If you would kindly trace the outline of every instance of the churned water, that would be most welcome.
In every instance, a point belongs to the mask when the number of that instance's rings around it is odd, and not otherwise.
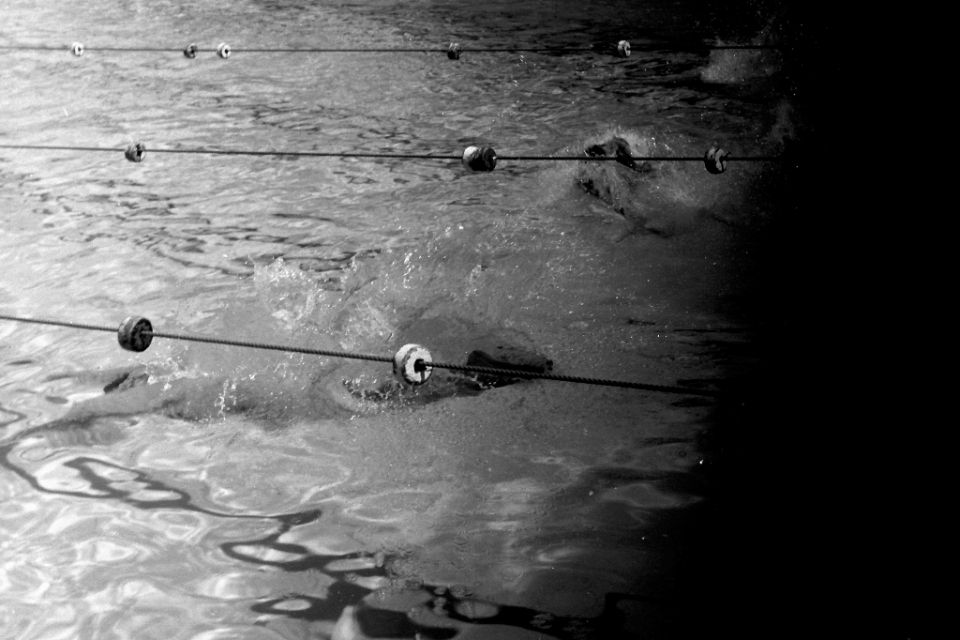
[[[425,344],[439,361],[462,362],[473,349],[547,357],[557,373],[716,390],[757,365],[754,337],[766,321],[759,293],[769,229],[783,208],[778,164],[731,162],[726,174],[710,175],[696,162],[655,163],[643,174],[609,163],[502,161],[493,173],[469,173],[456,161],[153,153],[175,149],[458,155],[468,144],[492,145],[500,155],[570,155],[618,135],[639,155],[699,156],[716,144],[739,156],[776,156],[798,127],[790,94],[783,92],[781,52],[703,49],[706,43],[777,43],[777,15],[692,2],[515,2],[242,0],[4,1],[0,17],[0,144],[118,148],[142,141],[148,153],[138,165],[113,152],[0,149],[0,314],[112,326],[130,314],[147,316],[157,329],[390,356],[405,342]],[[141,355],[122,351],[110,334],[0,321],[0,625],[5,639],[104,638],[607,638],[672,636],[706,610],[688,582],[698,558],[692,516],[712,506],[709,439],[718,399],[546,381],[525,382],[477,392],[438,372],[422,390],[396,389],[388,365],[156,339]],[[635,49],[627,60],[595,52],[469,52],[454,62],[441,52],[451,40],[470,47],[581,47],[624,39]],[[433,53],[254,53],[249,48],[437,48]],[[175,52],[193,41],[204,50],[193,61]],[[210,51],[222,41],[235,49],[226,61]],[[76,40],[88,48],[80,58],[66,50]]]

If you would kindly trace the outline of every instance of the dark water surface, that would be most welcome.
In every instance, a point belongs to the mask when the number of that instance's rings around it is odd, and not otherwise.
[[[387,355],[409,341],[427,345],[437,361],[462,362],[474,349],[543,355],[557,373],[731,392],[720,399],[544,381],[524,382],[476,393],[440,371],[420,390],[394,388],[388,365],[157,339],[142,355],[121,351],[109,334],[0,321],[0,624],[4,638],[184,638],[618,638],[675,636],[753,614],[748,605],[720,613],[735,598],[715,572],[762,534],[726,507],[715,468],[735,450],[741,379],[761,376],[766,336],[779,320],[769,293],[775,276],[778,220],[790,209],[781,164],[732,162],[724,175],[709,175],[700,163],[653,163],[645,174],[608,164],[502,161],[492,173],[469,173],[457,161],[168,154],[149,149],[279,150],[458,155],[469,144],[491,145],[502,155],[580,154],[586,146],[620,135],[638,155],[697,156],[717,144],[740,156],[778,155],[803,128],[783,52],[706,50],[717,42],[771,44],[785,38],[783,16],[766,6],[683,2],[322,2],[267,0],[33,2],[7,0],[0,14],[0,45],[86,45],[87,51],[0,50],[0,144],[115,147],[146,143],[145,162],[128,164],[119,153],[0,149],[0,314],[112,325],[131,313],[146,316],[161,330]],[[466,53],[456,62],[438,51],[454,40],[467,48],[591,46],[624,38],[634,45],[628,60],[598,53]],[[435,53],[253,53],[243,48],[437,48]],[[193,61],[173,52],[107,52],[97,47],[182,48],[192,41],[205,50]],[[208,51],[222,41],[235,49],[227,61]]]

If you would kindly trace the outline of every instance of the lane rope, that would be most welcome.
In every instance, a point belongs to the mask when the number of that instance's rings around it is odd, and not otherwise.
[[[119,329],[107,326],[0,314],[0,320],[101,332],[116,333],[121,346],[128,351],[141,352],[150,347],[153,337],[184,341],[339,358],[394,364],[394,373],[410,384],[417,385],[425,383],[431,369],[443,369],[477,374],[511,378],[535,379],[670,393],[718,397],[717,391],[676,386],[650,384],[637,382],[563,375],[544,372],[433,362],[428,351],[418,345],[405,345],[392,357],[237,340],[214,337],[165,332],[154,330],[150,322],[144,318],[135,316],[128,317],[121,323]]]
[[[608,53],[623,58],[629,57],[631,50],[657,51],[669,49],[720,50],[763,50],[780,49],[779,45],[737,45],[697,43],[673,44],[655,44],[631,45],[626,39],[614,44],[596,44],[588,46],[540,46],[464,47],[454,41],[446,47],[399,47],[393,48],[373,47],[367,48],[345,47],[250,47],[234,48],[222,43],[216,48],[200,47],[192,43],[185,48],[165,46],[86,46],[78,42],[67,45],[34,44],[0,45],[0,51],[69,51],[78,57],[87,51],[122,53],[181,53],[188,58],[195,58],[197,53],[215,53],[222,58],[227,58],[233,53],[280,54],[346,54],[371,53],[446,53],[450,59],[459,59],[461,53],[568,53],[587,52]]]
[[[435,153],[418,154],[368,152],[350,152],[255,150],[229,150],[198,148],[150,148],[149,153],[226,156],[343,158],[409,160],[460,160],[464,167],[476,171],[485,172],[492,171],[499,161],[565,161],[596,162],[613,161],[631,165],[646,162],[703,162],[708,172],[716,174],[725,172],[727,162],[776,162],[782,159],[778,156],[733,156],[721,148],[712,147],[702,156],[633,156],[619,153],[615,155],[599,155],[586,152],[582,155],[499,155],[492,147],[480,147],[471,145],[467,147],[461,155]],[[123,153],[129,161],[137,163],[143,161],[148,151],[146,145],[137,141],[126,148],[62,145],[0,144],[0,149],[17,150]]]
[[[282,156],[305,157],[333,157],[399,159],[425,159],[460,160],[462,156],[456,155],[374,153],[358,152],[283,151],[269,150],[262,151],[250,150],[234,150],[198,149],[183,148],[179,149],[163,149],[149,148],[150,153],[234,156]],[[52,145],[0,144],[0,149],[24,150],[63,151],[92,152],[127,153],[131,148],[124,149],[108,147]],[[140,145],[140,156],[145,155],[146,147],[139,143],[135,143]]]

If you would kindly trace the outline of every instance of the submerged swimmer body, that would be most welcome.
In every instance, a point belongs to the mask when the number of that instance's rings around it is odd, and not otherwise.
[[[642,173],[646,173],[652,171],[652,166],[647,162],[643,162],[638,166],[634,160],[632,150],[628,142],[622,138],[616,136],[603,143],[591,145],[585,149],[586,156],[595,157],[615,157],[617,162],[635,171]]]
[[[610,206],[632,225],[634,231],[668,235],[673,232],[670,224],[664,224],[663,213],[645,203],[645,195],[649,193],[651,180],[656,176],[652,165],[647,161],[637,162],[630,144],[623,138],[615,136],[600,143],[590,145],[583,150],[588,157],[600,157],[615,158],[615,162],[604,162],[586,161],[577,164],[576,177],[582,189]]]
[[[584,150],[586,155],[592,157],[609,157],[616,158],[616,162],[587,162],[579,163],[577,175],[580,185],[585,191],[610,205],[619,213],[629,220],[644,223],[646,218],[633,201],[633,194],[645,174],[652,172],[652,167],[647,161],[638,165],[633,159],[632,149],[627,141],[619,137],[614,137],[604,142],[589,146]]]
[[[76,403],[60,418],[41,426],[47,428],[84,425],[100,417],[160,413],[176,419],[202,420],[220,417],[229,413],[240,413],[282,421],[286,418],[330,417],[347,412],[357,412],[376,407],[387,408],[395,404],[426,404],[452,397],[477,395],[486,390],[522,382],[525,378],[513,378],[480,373],[465,373],[435,369],[427,384],[412,388],[392,378],[365,383],[360,379],[331,376],[317,389],[318,384],[307,376],[293,382],[252,376],[240,379],[221,376],[180,377],[149,373],[144,366],[129,369],[108,371],[97,374],[64,374],[50,378],[83,377],[104,383],[103,394]],[[465,359],[468,366],[514,370],[529,373],[545,373],[552,370],[552,361],[531,350],[505,343],[487,351],[475,350]]]
[[[391,401],[427,403],[455,396],[475,396],[486,390],[515,384],[526,379],[502,376],[479,372],[460,372],[434,369],[431,377],[427,383],[417,388],[414,393],[409,392],[407,386],[394,379],[371,388],[360,385],[345,379],[343,384],[351,396],[357,400]],[[547,373],[552,371],[553,362],[538,353],[518,347],[501,345],[491,354],[481,350],[474,350],[468,356],[465,364],[471,367],[504,369],[527,373]]]

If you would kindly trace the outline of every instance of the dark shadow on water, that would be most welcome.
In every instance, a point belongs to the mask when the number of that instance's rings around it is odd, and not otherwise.
[[[629,594],[607,593],[604,598],[605,605],[601,615],[594,617],[560,616],[530,608],[497,604],[472,598],[467,589],[430,584],[396,575],[391,568],[394,556],[358,553],[342,555],[316,555],[300,545],[278,542],[290,527],[282,527],[277,531],[258,539],[221,544],[225,554],[240,561],[295,572],[311,570],[320,571],[338,580],[328,590],[325,598],[295,593],[257,603],[251,608],[257,612],[313,621],[317,620],[334,621],[340,619],[347,607],[356,607],[351,614],[360,630],[368,637],[412,638],[416,637],[440,639],[453,638],[460,634],[457,628],[424,624],[410,619],[420,614],[444,621],[448,620],[463,624],[508,626],[524,629],[555,638],[574,640],[628,637],[623,627],[625,615],[617,606],[621,601],[639,601],[659,604],[656,599]],[[377,590],[391,597],[415,597],[419,604],[407,613],[373,607],[366,601]],[[335,572],[327,568],[332,562],[352,559],[359,568],[345,572]],[[389,586],[372,589],[357,583],[370,578],[383,578]],[[283,561],[262,559],[276,554],[270,552],[298,555],[302,557]]]
[[[844,192],[837,175],[845,168],[822,163],[840,138],[828,138],[829,122],[837,119],[819,87],[831,74],[819,54],[817,34],[798,30],[785,66],[786,82],[798,89],[804,125],[785,146],[779,185],[781,206],[774,220],[755,297],[766,327],[753,343],[760,356],[755,370],[727,382],[720,402],[711,410],[700,446],[705,462],[698,471],[706,490],[704,502],[665,515],[652,526],[655,540],[665,534],[673,540],[660,557],[661,571],[669,577],[671,598],[681,608],[673,631],[681,638],[734,633],[739,637],[764,637],[829,629],[847,614],[854,591],[838,594],[849,558],[843,542],[846,517],[836,498],[846,487],[833,473],[828,460],[851,427],[848,405],[858,402],[851,379],[845,394],[838,396],[836,382],[855,366],[850,348],[837,343],[841,322],[836,288],[844,276],[829,245],[847,211],[839,200],[823,196]]]

